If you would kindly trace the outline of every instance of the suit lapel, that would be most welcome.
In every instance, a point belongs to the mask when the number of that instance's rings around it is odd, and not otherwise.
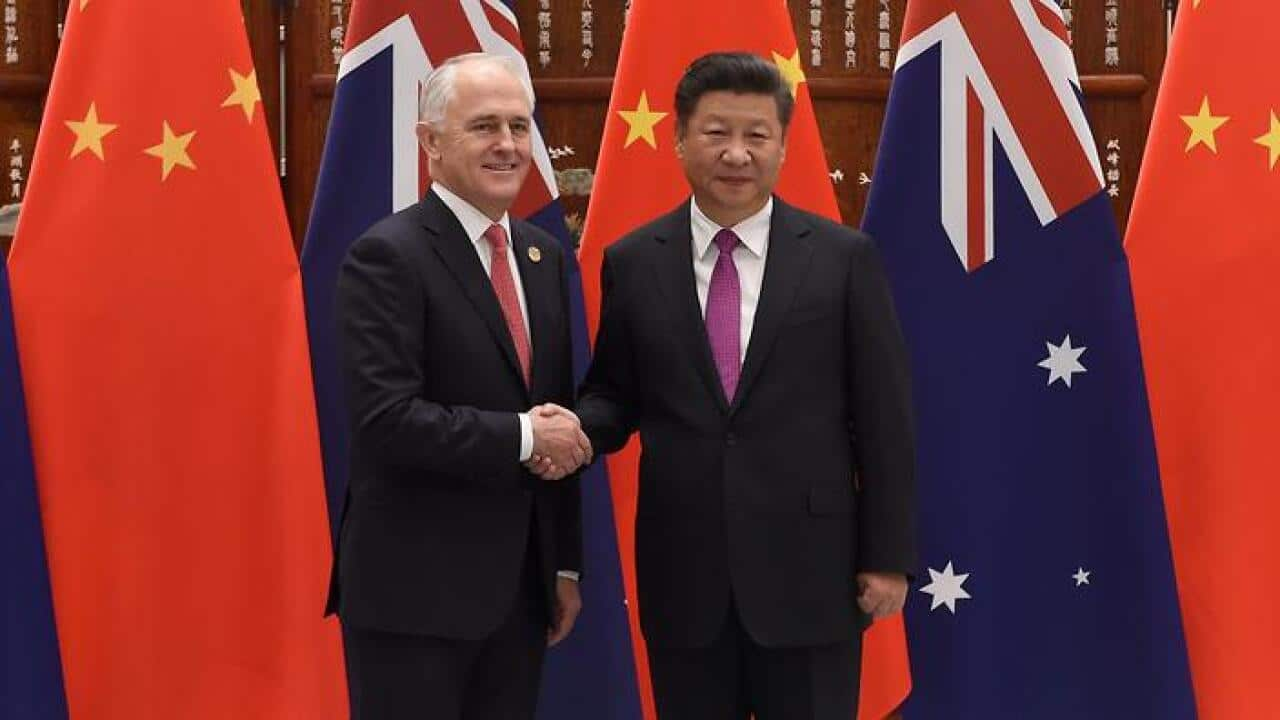
[[[812,251],[810,229],[792,209],[775,196],[761,293],[755,313],[753,327],[731,412],[735,411],[749,392],[765,361],[805,274]]]
[[[690,221],[690,204],[687,202],[677,210],[665,217],[666,221],[656,234],[661,250],[656,270],[657,284],[668,301],[676,335],[683,340],[696,369],[723,413],[728,410],[729,405],[715,367],[696,290],[693,266],[692,236]]]
[[[540,245],[513,219],[511,223],[512,233],[512,250],[515,255],[521,279],[529,321],[529,330],[531,347],[530,390],[539,387],[540,374],[540,368],[548,367],[547,355],[555,339],[551,335],[554,314],[561,295],[558,288],[559,276],[555,271],[555,263],[543,259],[550,257],[551,249]],[[536,250],[536,256],[541,259],[535,263],[531,257],[531,249]]]
[[[420,205],[423,225],[434,236],[432,246],[483,320],[506,358],[510,369],[523,381],[515,348],[495,293],[474,246],[455,216],[434,193],[428,193]]]

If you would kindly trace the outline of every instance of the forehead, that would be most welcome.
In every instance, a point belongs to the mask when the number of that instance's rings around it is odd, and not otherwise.
[[[773,95],[756,93],[736,93],[728,91],[711,91],[701,96],[694,107],[691,120],[710,120],[714,119],[749,122],[767,122],[780,123],[776,101]]]
[[[454,92],[445,111],[464,117],[497,115],[505,117],[528,116],[531,112],[527,95],[521,82],[500,66],[478,63],[460,65],[454,80]]]

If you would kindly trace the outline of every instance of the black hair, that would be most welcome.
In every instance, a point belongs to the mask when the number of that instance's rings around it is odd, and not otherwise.
[[[704,55],[694,60],[685,71],[676,88],[675,101],[678,133],[682,135],[701,97],[709,92],[726,91],[737,94],[767,95],[773,97],[784,133],[789,124],[794,106],[794,99],[790,89],[775,65],[752,53],[744,52],[717,52]]]

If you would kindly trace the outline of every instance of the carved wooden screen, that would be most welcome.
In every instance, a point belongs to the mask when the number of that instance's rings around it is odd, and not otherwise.
[[[907,0],[789,0],[799,48],[815,105],[844,221],[857,225],[868,193],[893,62]],[[520,0],[518,14],[539,100],[539,112],[566,208],[574,219],[584,217],[624,24],[626,0]],[[337,65],[352,0],[242,0],[273,142],[284,172],[283,187],[297,242],[301,242],[323,148]],[[1075,50],[1098,144],[1120,223],[1126,220],[1166,47],[1165,0],[1061,0],[1071,20]],[[21,200],[67,0],[2,0],[6,39],[16,35],[16,52],[0,59],[0,139],[6,180],[0,188],[0,206]]]

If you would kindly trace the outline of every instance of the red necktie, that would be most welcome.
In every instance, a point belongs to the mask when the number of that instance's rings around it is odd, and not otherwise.
[[[530,384],[530,351],[529,336],[526,330],[518,295],[508,260],[508,242],[506,232],[500,224],[493,224],[484,233],[484,237],[489,241],[491,248],[491,258],[490,279],[507,324],[526,385]]]

